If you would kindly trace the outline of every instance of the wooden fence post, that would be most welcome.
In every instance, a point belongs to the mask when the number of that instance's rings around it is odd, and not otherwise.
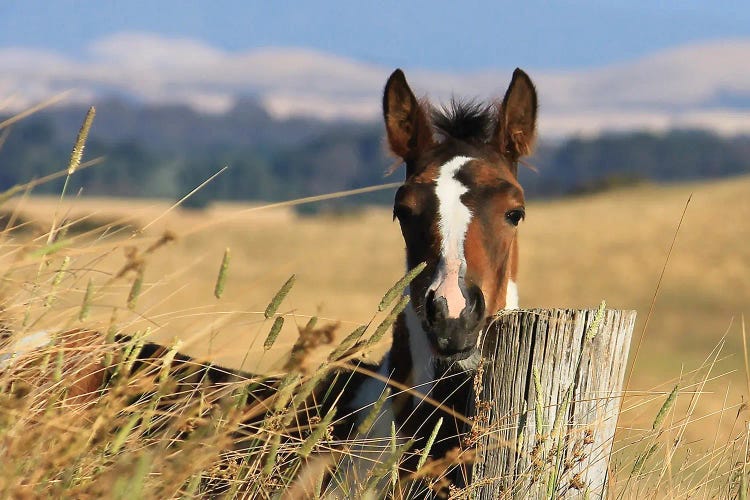
[[[475,400],[470,402],[469,413],[476,421],[475,437],[478,455],[472,471],[471,489],[476,499],[517,498],[600,498],[606,496],[609,459],[619,411],[622,386],[636,313],[632,311],[602,310],[596,326],[597,310],[519,310],[502,314],[484,342],[484,361],[475,381]],[[479,427],[490,431],[477,433]]]

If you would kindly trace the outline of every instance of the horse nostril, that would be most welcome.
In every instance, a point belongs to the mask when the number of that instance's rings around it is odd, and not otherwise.
[[[425,314],[427,319],[431,322],[434,320],[436,312],[434,302],[434,291],[430,290],[425,299]]]
[[[467,305],[462,314],[465,319],[474,324],[482,320],[485,312],[485,303],[483,294],[480,288],[473,284],[468,290]]]
[[[437,297],[434,290],[430,290],[426,296],[425,305],[426,318],[432,325],[448,317],[447,300],[443,297]]]

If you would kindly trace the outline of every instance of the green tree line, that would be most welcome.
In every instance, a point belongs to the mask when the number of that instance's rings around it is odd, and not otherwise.
[[[254,200],[275,201],[395,181],[403,174],[398,169],[391,180],[383,177],[394,161],[385,152],[381,125],[318,121],[310,119],[275,120],[251,100],[242,101],[226,115],[204,115],[182,106],[149,107],[112,99],[99,104],[86,150],[86,158],[104,156],[103,164],[75,173],[73,185],[89,195],[180,198],[225,166],[229,168],[199,192],[190,202],[196,207],[214,200]],[[701,130],[676,130],[658,134],[643,132],[609,134],[594,138],[573,138],[557,143],[542,143],[529,163],[539,170],[521,169],[522,182],[530,198],[561,196],[594,191],[645,181],[665,182],[722,177],[750,172],[750,137],[723,137]],[[16,123],[6,134],[0,150],[0,191],[64,168],[86,108],[73,106],[44,112]],[[383,192],[345,200],[337,203],[389,203],[393,193]],[[38,192],[59,193],[60,183],[50,183],[37,188]]]

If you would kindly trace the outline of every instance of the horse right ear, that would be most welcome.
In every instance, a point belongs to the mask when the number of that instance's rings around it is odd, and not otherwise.
[[[390,76],[385,87],[383,99],[383,112],[389,145],[392,152],[407,162],[416,158],[422,150],[433,143],[431,126],[425,111],[411,90],[402,71],[397,68]]]
[[[518,67],[513,74],[511,82],[501,105],[496,132],[496,140],[501,153],[509,157],[512,162],[517,162],[520,157],[530,154],[535,138],[537,107],[537,96],[535,88],[529,76]]]

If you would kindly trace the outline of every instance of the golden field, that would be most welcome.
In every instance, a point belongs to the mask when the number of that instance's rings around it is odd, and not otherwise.
[[[304,326],[311,316],[340,323],[339,336],[372,319],[381,296],[403,273],[403,244],[398,226],[387,208],[367,208],[348,215],[299,217],[288,207],[266,209],[259,205],[216,204],[201,212],[173,208],[165,201],[39,197],[17,197],[4,204],[5,218],[14,217],[21,228],[3,232],[1,259],[6,270],[2,287],[5,322],[18,331],[75,327],[88,289],[90,305],[87,325],[98,324],[104,331],[112,321],[125,330],[150,328],[152,337],[168,343],[180,338],[185,352],[251,371],[272,372],[281,369],[296,338],[296,326]],[[639,319],[630,353],[632,362],[651,301],[684,205],[692,194],[635,366],[629,389],[643,395],[626,401],[622,427],[647,427],[672,387],[678,383],[684,392],[678,398],[674,419],[685,417],[695,384],[707,371],[691,375],[726,334],[726,343],[692,414],[687,437],[710,449],[716,428],[724,440],[745,418],[737,412],[742,399],[748,396],[742,349],[741,315],[750,312],[750,195],[750,177],[713,182],[667,186],[648,185],[571,199],[529,203],[520,235],[521,253],[520,295],[522,307],[594,307],[604,298],[610,308],[638,309]],[[267,353],[262,345],[272,322],[262,315],[269,300],[292,273],[297,281],[279,311],[287,318],[281,337]],[[126,306],[136,272],[115,276],[128,262],[127,253],[143,266],[143,286],[131,308]],[[220,299],[214,298],[214,287],[222,257],[228,247],[231,257],[225,291]],[[50,244],[48,229],[79,220],[78,228],[57,234],[57,243]],[[58,285],[52,285],[65,255],[71,260]],[[167,231],[177,239],[147,251]],[[94,229],[115,224],[107,233]]]

